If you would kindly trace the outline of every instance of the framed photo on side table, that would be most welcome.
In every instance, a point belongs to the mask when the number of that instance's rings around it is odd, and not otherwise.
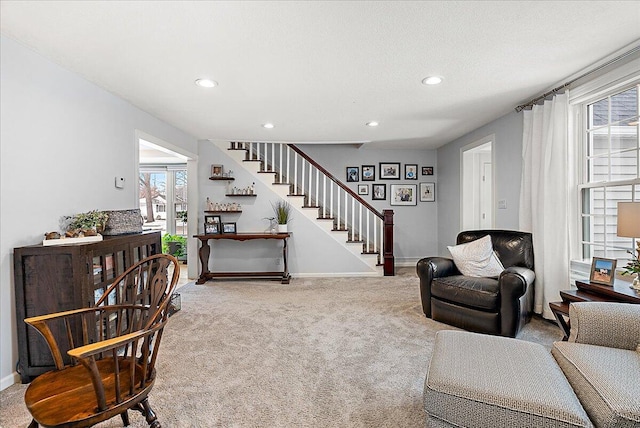
[[[613,286],[614,281],[615,277],[615,270],[617,262],[615,259],[610,259],[595,257],[593,257],[592,262],[590,277],[590,282],[604,285]]]
[[[420,183],[420,202],[435,202],[435,183],[431,182]]]
[[[205,234],[209,235],[210,234],[219,234],[220,232],[220,224],[218,223],[205,223]]]
[[[391,194],[390,205],[417,205],[417,187],[414,183],[413,185],[407,184],[397,184],[399,185],[391,184]]]
[[[236,224],[235,222],[226,222],[222,223],[222,233],[225,234],[235,234],[237,233]]]

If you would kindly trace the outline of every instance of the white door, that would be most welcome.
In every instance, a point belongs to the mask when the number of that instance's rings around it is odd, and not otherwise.
[[[491,162],[483,162],[482,169],[482,174],[480,186],[480,196],[479,200],[480,208],[480,220],[479,218],[480,229],[488,229],[492,228],[492,186],[492,166]]]

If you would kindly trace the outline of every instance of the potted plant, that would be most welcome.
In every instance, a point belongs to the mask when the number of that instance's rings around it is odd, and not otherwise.
[[[174,256],[179,260],[183,261],[186,260],[186,237],[179,235],[165,234],[162,239],[162,251],[166,254],[170,254]]]
[[[278,233],[285,233],[289,231],[287,225],[291,218],[291,205],[287,202],[282,200],[272,204],[272,205],[278,225]]]
[[[106,212],[95,210],[89,211],[90,212],[76,214],[76,215],[64,218],[64,223],[66,223],[66,227],[67,235],[72,234],[77,235],[81,234],[85,236],[90,236],[103,231],[109,215]]]
[[[623,269],[622,275],[630,274],[633,275],[635,274],[635,277],[631,286],[633,288],[640,291],[640,240],[637,244],[636,255],[630,250],[626,251],[631,255],[631,259]]]

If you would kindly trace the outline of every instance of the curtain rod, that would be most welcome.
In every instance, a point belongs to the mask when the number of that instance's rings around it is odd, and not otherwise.
[[[605,68],[637,52],[640,52],[640,46],[637,46],[632,49],[622,54],[591,70],[586,72],[575,78],[537,97],[522,105],[518,105],[515,109],[516,112],[520,112],[528,107],[532,106],[541,100],[560,91],[568,86],[581,79]]]

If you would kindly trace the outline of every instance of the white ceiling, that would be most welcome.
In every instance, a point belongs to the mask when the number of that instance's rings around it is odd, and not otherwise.
[[[572,75],[640,39],[640,1],[436,1],[420,2],[380,1],[328,2],[296,1],[283,2],[137,1],[0,1],[1,32],[127,100],[138,107],[200,139],[306,142],[370,142],[373,147],[438,147],[505,114]],[[204,89],[194,85],[195,79],[208,76],[220,83],[215,89]],[[444,76],[444,83],[430,88],[420,83],[423,78],[434,74]],[[381,123],[376,129],[364,125],[371,119]],[[276,124],[273,130],[260,127],[266,121]]]

